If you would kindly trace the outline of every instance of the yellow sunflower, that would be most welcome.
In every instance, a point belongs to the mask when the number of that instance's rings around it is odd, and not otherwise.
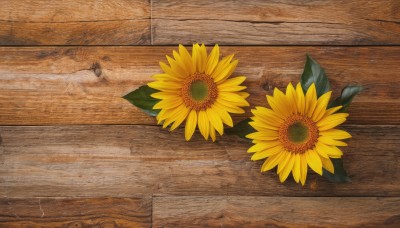
[[[306,180],[308,166],[317,173],[322,175],[322,167],[334,174],[334,168],[330,158],[340,158],[343,153],[337,146],[346,146],[348,145],[340,140],[352,137],[345,131],[334,128],[344,122],[349,114],[345,113],[336,113],[342,106],[326,109],[331,96],[331,91],[324,94],[317,99],[316,87],[313,83],[307,91],[305,95],[300,84],[297,84],[296,90],[291,83],[287,87],[285,94],[275,87],[273,96],[267,96],[267,100],[271,108],[257,107],[252,110],[253,115],[252,120],[249,124],[257,131],[246,136],[246,137],[253,140],[254,145],[247,152],[254,153],[251,159],[256,160],[267,158],[262,166],[261,171],[264,172],[278,166],[277,171],[281,182],[285,181],[290,173],[292,172],[294,180],[304,185]]]
[[[156,104],[152,109],[160,109],[157,119],[159,124],[163,123],[164,128],[171,124],[171,131],[175,129],[186,119],[185,132],[185,140],[190,140],[197,126],[206,140],[211,137],[214,142],[216,139],[216,131],[222,136],[224,129],[223,124],[233,127],[233,123],[230,113],[245,113],[241,107],[250,106],[246,99],[250,94],[241,91],[247,88],[240,84],[247,78],[244,76],[229,78],[234,71],[238,63],[238,60],[233,60],[234,54],[230,55],[220,60],[219,57],[220,53],[218,45],[216,44],[208,56],[205,45],[194,44],[191,56],[184,46],[179,45],[179,52],[173,51],[173,58],[166,56],[169,65],[160,61],[160,65],[164,73],[153,75],[155,81],[148,84],[148,86],[160,91],[152,94],[151,97],[162,100]]]

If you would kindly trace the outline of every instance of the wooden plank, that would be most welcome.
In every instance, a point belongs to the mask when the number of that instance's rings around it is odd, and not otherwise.
[[[202,1],[184,0],[152,0],[152,23],[153,43],[158,45],[182,43],[189,44],[193,42],[216,43],[232,45],[300,45],[363,45],[400,44],[400,2],[396,0],[370,1],[364,0],[348,1],[344,0],[338,1],[334,0],[324,1],[306,1],[296,2],[284,0],[269,1],[257,0],[251,0],[245,2],[224,0],[220,1],[206,0]]]
[[[155,197],[153,200],[153,227],[399,227],[400,223],[400,198],[382,198],[364,197],[360,198],[348,197],[343,198],[337,197],[247,197],[212,196],[205,197]]]
[[[0,128],[2,143],[0,147],[0,197],[77,197],[100,197],[104,196],[127,197],[141,197],[151,195],[230,195],[297,196],[400,196],[400,155],[399,151],[400,137],[400,126],[345,126],[353,137],[349,142],[349,147],[344,148],[344,164],[352,178],[352,184],[331,184],[323,178],[313,174],[309,176],[305,188],[295,183],[291,177],[282,185],[274,172],[260,173],[261,162],[250,161],[250,154],[245,152],[252,144],[235,136],[224,136],[215,143],[204,141],[197,131],[192,141],[185,142],[182,128],[173,133],[155,126],[145,126],[87,125],[85,126],[4,126]]]
[[[40,0],[24,0],[16,1],[0,0],[0,45],[127,45],[150,44],[150,4],[148,0],[111,0],[107,1],[85,0],[68,0],[62,1]]]
[[[0,125],[104,124],[155,124],[154,120],[120,97],[153,79],[149,76],[161,72],[157,61],[165,61],[165,54],[171,54],[173,47],[54,47],[8,48],[2,47],[0,53]],[[284,88],[290,81],[297,83],[302,72],[305,60],[305,53],[309,53],[325,67],[333,86],[334,96],[338,95],[342,87],[348,84],[357,83],[364,85],[365,89],[362,94],[355,99],[350,111],[349,124],[400,124],[400,108],[399,71],[400,47],[222,47],[223,55],[235,53],[240,62],[234,75],[244,75],[248,77],[246,84],[251,95],[249,100],[252,105],[266,105],[265,94],[271,94],[274,87]],[[250,114],[235,117],[235,120],[242,119]]]
[[[152,198],[144,198],[140,199],[132,198],[2,198],[0,201],[0,227],[151,227]]]

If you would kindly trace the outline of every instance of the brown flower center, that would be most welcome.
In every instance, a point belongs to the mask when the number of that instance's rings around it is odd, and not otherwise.
[[[187,78],[183,83],[181,91],[182,97],[185,104],[188,108],[196,110],[196,111],[205,110],[210,107],[214,103],[218,96],[218,91],[217,86],[212,77],[206,74],[202,73],[197,73],[197,72]]]
[[[288,117],[285,121],[280,127],[278,131],[279,133],[279,139],[283,145],[286,150],[293,153],[304,153],[308,150],[313,148],[318,139],[319,132],[317,127],[315,123],[309,118],[305,116],[297,115],[293,115]]]

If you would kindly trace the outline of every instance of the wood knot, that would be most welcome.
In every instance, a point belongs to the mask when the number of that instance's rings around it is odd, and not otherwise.
[[[269,81],[265,75],[262,75],[259,82],[260,87],[266,91],[270,91],[272,88],[272,86],[271,86]]]
[[[96,62],[94,63],[93,63],[90,69],[91,70],[93,71],[96,76],[96,77],[100,77],[102,73],[101,65],[97,62]]]

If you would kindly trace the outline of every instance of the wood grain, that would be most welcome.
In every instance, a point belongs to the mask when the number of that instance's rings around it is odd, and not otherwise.
[[[137,45],[150,44],[150,4],[148,0],[110,0],[106,1],[88,0],[68,0],[62,1],[40,0],[24,0],[16,1],[0,0],[0,45]]]
[[[149,117],[120,97],[150,81],[153,74],[161,72],[157,62],[165,60],[165,54],[171,54],[174,47],[35,47],[27,48],[1,47],[0,53],[0,125],[105,124],[155,124],[154,118]],[[290,81],[297,83],[304,67],[306,53],[310,53],[325,68],[333,86],[334,96],[338,95],[343,86],[354,83],[363,85],[365,89],[355,100],[350,109],[349,124],[400,124],[400,108],[399,71],[400,47],[222,47],[223,55],[235,53],[240,62],[234,75],[245,75],[249,78],[245,82],[251,95],[249,100],[252,105],[266,106],[265,94],[271,94],[274,87],[284,88]],[[250,114],[246,114],[234,119],[243,119]]]
[[[347,198],[333,197],[255,197],[248,197],[209,196],[205,197],[158,197],[154,198],[153,209],[153,227],[398,227],[400,224],[400,198],[373,198],[367,197],[361,198],[345,197]]]
[[[282,185],[274,172],[260,173],[261,162],[252,162],[246,151],[252,144],[235,136],[224,136],[215,143],[205,142],[197,131],[192,141],[185,142],[182,128],[172,133],[154,126],[144,126],[90,125],[88,126],[4,126],[0,128],[2,143],[0,149],[0,197],[101,197],[105,196],[116,197],[140,197],[152,195],[160,196],[171,195],[185,196],[196,195],[238,195],[271,196],[400,196],[400,154],[398,149],[400,141],[400,126],[345,126],[353,137],[349,142],[349,147],[343,148],[345,155],[345,167],[352,178],[352,184],[333,184],[314,174],[309,175],[305,188],[295,183],[291,177]]]
[[[182,0],[152,0],[152,31],[154,44],[174,44],[178,43],[189,44],[195,42],[214,43],[234,45],[242,44],[248,45],[363,45],[400,44],[400,2],[396,0],[371,1],[365,0],[348,1],[344,0],[314,1],[297,1],[277,0],[273,1],[251,0],[245,2],[225,0],[220,1],[206,0],[202,1]]]
[[[144,198],[140,199],[132,198],[76,198],[72,199],[66,198],[2,198],[0,201],[0,227],[80,227],[151,227],[152,198]]]

